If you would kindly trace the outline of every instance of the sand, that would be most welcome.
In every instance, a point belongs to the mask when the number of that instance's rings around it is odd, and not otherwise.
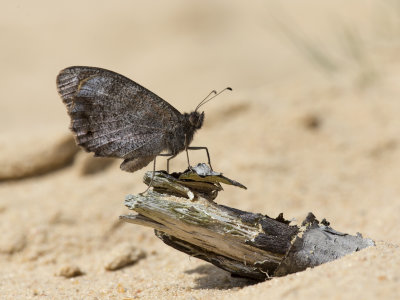
[[[240,299],[398,299],[400,292],[400,237],[398,223],[400,212],[400,106],[399,21],[398,0],[384,3],[377,1],[259,1],[248,2],[234,1],[171,1],[158,3],[141,1],[75,1],[59,2],[43,1],[4,2],[1,9],[0,132],[0,299]],[[275,217],[282,211],[286,218],[299,222],[311,211],[320,219],[327,218],[335,229],[352,234],[360,233],[376,241],[377,245],[313,269],[253,285],[243,279],[231,278],[228,273],[202,261],[169,248],[156,238],[151,229],[120,222],[117,217],[130,211],[123,206],[125,194],[143,192],[145,186],[141,180],[145,170],[131,174],[120,171],[117,161],[100,162],[74,146],[65,108],[56,92],[55,77],[61,69],[73,65],[87,65],[111,69],[135,80],[159,95],[183,112],[192,110],[209,91],[231,85],[235,91],[220,96],[203,107],[206,115],[205,126],[196,134],[193,145],[204,145],[210,149],[214,169],[246,185],[247,191],[227,186],[217,199],[218,203]],[[186,168],[185,155],[180,155],[172,163],[173,171]],[[207,160],[203,152],[190,154],[193,163]],[[165,161],[158,159],[158,168],[165,168]]]

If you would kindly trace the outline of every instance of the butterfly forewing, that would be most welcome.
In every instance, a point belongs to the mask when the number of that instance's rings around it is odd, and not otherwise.
[[[78,144],[88,151],[94,152],[96,156],[118,157],[126,159],[125,163],[130,160],[135,159],[136,163],[133,165],[142,167],[148,163],[165,148],[165,135],[172,131],[182,116],[179,111],[156,95],[133,81],[114,72],[98,68],[86,67],[71,67],[61,71],[57,78],[57,86],[60,94],[71,118],[71,129],[74,133]]]

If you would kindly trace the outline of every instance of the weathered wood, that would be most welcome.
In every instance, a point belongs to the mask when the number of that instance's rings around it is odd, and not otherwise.
[[[222,189],[220,182],[246,188],[239,183],[224,177],[221,173],[213,172],[205,164],[201,164],[183,173],[168,174],[164,172],[156,172],[152,184],[153,189],[144,195],[127,195],[125,205],[139,214],[121,215],[121,219],[131,223],[154,228],[156,236],[173,248],[209,262],[228,271],[233,275],[250,278],[261,281],[273,276],[281,276],[313,267],[338,258],[352,252],[374,245],[372,240],[362,238],[361,235],[353,236],[337,232],[325,221],[320,224],[311,213],[300,227],[292,225],[281,215],[274,219],[262,214],[256,214],[217,204],[212,201]],[[153,173],[147,172],[143,181],[149,183]]]

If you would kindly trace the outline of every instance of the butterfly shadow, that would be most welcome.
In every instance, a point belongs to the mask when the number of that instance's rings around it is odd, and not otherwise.
[[[223,290],[235,288],[241,288],[258,283],[258,282],[253,280],[244,278],[234,277],[228,272],[209,264],[204,264],[193,269],[185,271],[186,274],[197,274],[202,275],[194,279],[195,285],[194,289],[212,289]]]

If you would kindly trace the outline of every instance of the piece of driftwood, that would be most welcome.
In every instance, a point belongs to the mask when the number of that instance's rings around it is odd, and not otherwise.
[[[335,231],[325,219],[320,223],[311,212],[300,226],[290,225],[290,221],[285,220],[282,214],[274,219],[262,214],[247,212],[217,204],[213,201],[222,189],[221,183],[246,188],[241,184],[213,171],[205,164],[201,164],[182,173],[155,172],[151,188],[147,194],[130,195],[126,197],[125,204],[128,208],[138,213],[119,216],[124,221],[154,228],[156,235],[166,244],[178,250],[211,263],[225,270],[229,271],[232,275],[262,281],[274,276],[281,276],[300,271],[331,261],[374,244],[372,240],[363,238],[360,234],[353,236]],[[147,172],[144,178],[145,183],[150,184],[152,172]]]

